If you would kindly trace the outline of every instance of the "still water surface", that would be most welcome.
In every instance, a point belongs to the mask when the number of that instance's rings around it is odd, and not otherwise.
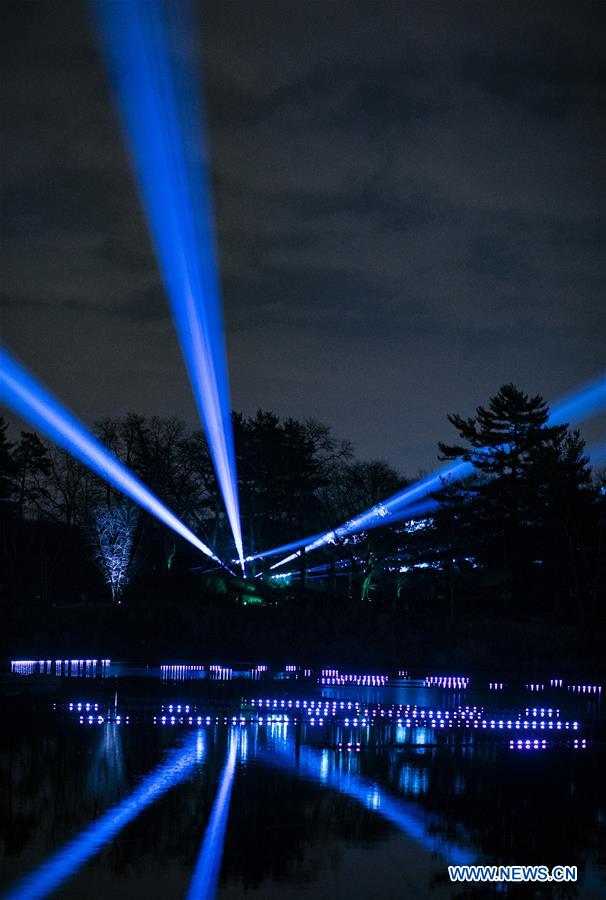
[[[47,660],[15,662],[1,684],[0,776],[2,783],[0,890],[13,897],[120,898],[193,897],[248,898],[460,898],[512,894],[531,897],[606,897],[606,784],[602,695],[598,685],[578,685],[559,681],[511,684],[453,674],[443,676],[392,672],[376,675],[290,667],[272,670],[264,666],[153,665]],[[448,881],[447,863],[578,866],[576,885],[453,885]]]

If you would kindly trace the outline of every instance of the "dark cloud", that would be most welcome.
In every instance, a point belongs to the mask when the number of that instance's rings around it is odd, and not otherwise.
[[[130,179],[125,168],[118,169],[77,167],[57,160],[44,167],[37,177],[30,177],[26,183],[7,184],[3,197],[2,223],[4,227],[10,230],[7,236],[32,236],[52,230],[64,231],[70,234],[76,222],[80,228],[105,234],[118,229],[127,217],[133,215],[138,219],[140,214],[134,203]]]
[[[115,305],[112,309],[112,313],[118,316],[122,316],[135,323],[160,322],[168,319],[170,315],[167,298],[165,293],[161,286],[155,286],[141,292],[126,305],[122,306]]]
[[[464,80],[476,86],[492,98],[520,106],[535,115],[556,116],[574,115],[580,104],[594,105],[603,110],[606,102],[606,63],[603,56],[593,56],[587,44],[576,46],[569,38],[545,28],[535,29],[520,30],[510,46],[492,54],[477,50],[466,53],[462,58],[461,71]]]
[[[603,367],[606,216],[604,4],[589,2],[352,2],[345,4],[231,1],[199,4],[221,270],[233,404],[249,413],[261,405],[280,413],[323,418],[363,454],[385,457],[405,471],[433,467],[447,412],[469,413],[505,380],[555,398]],[[20,356],[87,419],[132,408],[196,418],[162,285],[84,3],[5,3],[1,91],[3,116],[2,207],[3,336]]]

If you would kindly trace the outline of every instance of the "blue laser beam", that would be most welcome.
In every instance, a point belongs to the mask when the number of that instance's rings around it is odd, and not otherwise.
[[[342,534],[339,527],[328,532],[323,532],[287,543],[263,552],[247,556],[245,561],[249,562],[299,550],[304,547],[309,551],[326,544],[335,543],[338,538],[347,537],[360,531],[375,527],[413,519],[417,517],[423,518],[433,511],[438,505],[436,501],[427,499],[404,509],[396,509],[392,512],[379,512],[380,504],[375,505],[367,513],[376,512],[370,523],[363,515],[349,521],[352,525],[351,529]],[[354,527],[354,523],[358,523],[358,527]],[[291,559],[299,555],[297,552]],[[280,565],[287,561],[283,560]]]
[[[440,489],[446,481],[459,481],[473,474],[475,466],[469,461],[465,460],[439,468],[435,472],[398,492],[387,499],[336,528],[318,535],[301,539],[283,547],[257,554],[249,559],[265,558],[283,552],[292,552],[270,568],[275,569],[290,562],[299,555],[295,550],[310,552],[353,533],[395,521],[394,517],[411,504]],[[554,403],[550,410],[549,424],[576,424],[601,412],[606,408],[606,373],[603,373]]]
[[[305,545],[305,551],[310,552],[323,546],[334,543],[361,531],[427,516],[437,507],[438,503],[430,498],[422,502],[403,509],[395,509],[391,512],[379,513],[374,506],[367,514],[351,520],[345,525],[326,533],[322,533]],[[291,544],[276,548],[263,556],[277,555],[284,552],[293,551],[285,558],[271,566],[270,571],[292,561],[300,556],[302,551],[302,544],[300,540]]]
[[[575,391],[571,392],[558,400],[551,408],[549,423],[553,425],[566,423],[577,424],[602,412],[606,409],[606,373],[602,373]]]
[[[132,0],[120,3],[90,0],[119,107],[133,168],[164,281],[184,357],[242,568],[243,554],[228,379],[213,220],[208,151],[199,89],[200,75],[195,64],[194,41],[195,30],[188,3],[171,3],[164,0]]]
[[[146,510],[207,556],[224,567],[222,561],[135,476],[109,451],[64,407],[29,374],[4,348],[0,348],[0,397],[13,411],[65,449],[105,480]]]
[[[586,449],[586,454],[590,459],[594,468],[606,464],[606,441],[603,442],[594,444]]]
[[[221,860],[223,853],[229,808],[236,767],[238,737],[236,733],[231,733],[228,754],[220,779],[217,793],[187,896],[187,900],[214,900],[217,889]]]
[[[183,748],[170,754],[169,759],[144,778],[136,789],[118,804],[110,809],[34,871],[13,887],[5,896],[5,900],[34,900],[48,896],[72,876],[95,854],[143,811],[171,788],[187,778],[204,757],[205,748],[200,731],[188,740]]]

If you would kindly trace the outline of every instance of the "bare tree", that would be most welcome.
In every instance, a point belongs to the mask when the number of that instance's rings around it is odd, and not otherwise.
[[[100,499],[101,483],[97,476],[66,450],[48,443],[44,466],[34,473],[35,481],[30,505],[34,507],[33,512],[43,518],[73,526],[80,527],[86,523],[89,509]]]
[[[137,513],[135,509],[125,504],[110,507],[97,507],[93,512],[93,526],[91,530],[91,541],[95,558],[110,589],[113,601],[120,603],[122,595],[130,579],[133,541]]]

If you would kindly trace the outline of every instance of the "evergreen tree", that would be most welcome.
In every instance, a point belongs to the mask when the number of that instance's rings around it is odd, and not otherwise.
[[[511,384],[503,386],[486,407],[480,406],[471,419],[452,414],[448,417],[464,444],[439,444],[442,460],[464,460],[472,463],[476,474],[462,485],[447,485],[435,495],[442,505],[435,517],[436,542],[454,569],[460,571],[464,561],[478,566],[499,586],[502,599],[524,596],[526,585],[535,581],[536,571],[548,572],[565,557],[568,562],[567,579],[572,578],[571,559],[580,518],[592,508],[593,494],[589,488],[590,471],[581,436],[564,424],[550,425],[547,403],[538,395],[531,397]],[[563,547],[568,540],[569,552]]]

